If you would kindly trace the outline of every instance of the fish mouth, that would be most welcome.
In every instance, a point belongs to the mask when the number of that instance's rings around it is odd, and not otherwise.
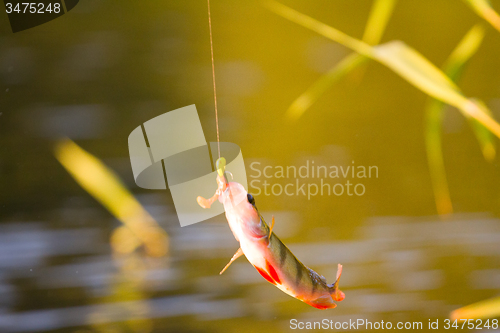
[[[219,197],[219,201],[223,204],[227,201],[225,200],[230,200],[230,190],[228,185],[226,185],[224,190],[222,192]]]

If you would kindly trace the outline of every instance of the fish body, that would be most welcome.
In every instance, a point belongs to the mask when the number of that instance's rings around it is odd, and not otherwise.
[[[239,241],[241,250],[248,260],[264,278],[284,292],[310,305],[319,309],[336,308],[334,301],[342,301],[346,295],[338,288],[338,284],[342,269],[342,265],[338,265],[337,279],[334,284],[327,284],[325,278],[301,263],[271,230],[259,213],[251,196],[249,196],[241,184],[234,182],[224,184],[217,199],[224,205],[227,220],[235,238]],[[238,251],[228,265],[239,256]],[[224,182],[219,179],[219,185]]]

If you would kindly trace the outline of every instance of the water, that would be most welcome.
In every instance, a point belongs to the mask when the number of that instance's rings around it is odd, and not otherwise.
[[[217,274],[237,245],[227,227],[212,222],[182,229],[173,227],[171,231],[171,255],[169,260],[140,258],[144,263],[124,272],[125,261],[110,255],[106,239],[95,229],[86,228],[53,230],[43,228],[44,223],[10,223],[2,225],[0,266],[2,270],[0,289],[3,309],[0,321],[2,331],[29,332],[71,329],[80,326],[98,327],[107,324],[118,327],[133,313],[144,321],[167,326],[176,321],[186,330],[195,329],[198,322],[204,322],[206,327],[216,327],[221,330],[230,330],[230,323],[251,317],[274,329],[284,329],[291,318],[301,321],[320,321],[325,318],[343,321],[347,319],[425,321],[429,318],[446,317],[450,311],[474,297],[486,296],[498,290],[499,271],[496,265],[499,259],[500,227],[498,219],[486,216],[466,214],[445,222],[430,218],[380,217],[371,219],[357,229],[354,239],[334,242],[288,243],[289,248],[303,261],[330,279],[335,276],[336,264],[340,261],[344,266],[342,285],[347,297],[334,311],[319,311],[291,298],[264,281],[245,259],[239,259],[221,277]],[[132,280],[121,299],[115,292],[126,279]],[[129,297],[131,293],[140,293],[140,298]],[[276,233],[285,226],[276,225]],[[16,303],[25,305],[16,310]]]

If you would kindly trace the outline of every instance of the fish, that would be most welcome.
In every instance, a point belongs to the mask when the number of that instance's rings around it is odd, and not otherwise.
[[[309,305],[322,310],[337,307],[336,303],[344,299],[345,295],[339,288],[339,282],[342,271],[342,265],[338,264],[336,280],[333,284],[328,284],[325,278],[302,263],[276,235],[273,231],[275,221],[273,215],[271,226],[267,224],[257,208],[253,196],[246,191],[242,185],[236,182],[228,182],[225,173],[225,161],[222,157],[216,162],[218,174],[216,179],[218,187],[213,197],[206,199],[200,196],[197,199],[199,205],[204,208],[208,208],[217,199],[223,204],[227,221],[235,238],[241,245],[229,262],[220,273],[221,274],[238,258],[243,254],[263,278],[287,294]]]

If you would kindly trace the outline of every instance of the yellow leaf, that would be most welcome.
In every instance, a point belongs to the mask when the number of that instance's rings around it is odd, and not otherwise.
[[[421,90],[441,100],[445,100],[454,104],[459,104],[465,100],[459,91],[458,87],[440,70],[419,53],[400,41],[394,41],[375,47],[374,57],[379,61]]]
[[[165,231],[158,226],[156,222],[135,198],[126,188],[116,174],[102,163],[99,159],[84,150],[71,140],[65,139],[57,143],[55,150],[55,157],[78,183],[85,190],[99,202],[128,228],[132,233],[126,233],[122,230],[115,234],[112,240],[125,240],[124,235],[135,235],[140,242],[145,245],[147,252],[153,256],[161,256],[166,254],[168,249],[168,237]],[[134,247],[134,239],[127,244],[112,244],[113,247],[121,250]]]
[[[293,102],[286,113],[286,117],[292,120],[296,120],[306,111],[310,108],[312,104],[318,100],[320,96],[330,88],[333,84],[341,79],[348,73],[361,64],[366,62],[369,59],[356,53],[353,53],[345,58],[341,61],[327,73],[318,80]]]
[[[426,147],[429,167],[436,205],[438,214],[444,216],[453,212],[452,204],[447,182],[441,143],[441,128],[444,108],[444,104],[438,100],[432,99],[428,104],[425,111],[426,117],[426,126],[425,131]],[[475,53],[479,47],[484,37],[484,30],[479,24],[471,28],[452,52],[443,67],[445,72],[452,80],[457,81],[466,63]],[[491,133],[483,126],[473,119],[469,118],[480,143],[482,147],[483,153],[491,155],[492,148],[494,157],[494,146],[491,140]],[[488,113],[488,109],[483,109],[484,112]]]
[[[459,319],[473,319],[494,318],[500,316],[500,297],[494,298],[482,301],[460,308],[451,312],[450,316],[452,320]]]
[[[272,0],[268,0],[263,4],[272,11],[288,19],[314,31],[347,47],[363,55],[373,59],[385,65],[417,88],[433,97],[458,108],[465,116],[474,118],[498,137],[500,137],[500,125],[487,113],[472,100],[465,97],[455,85],[445,74],[419,53],[399,40],[374,47],[310,17]]]
[[[388,22],[392,14],[394,7],[396,3],[396,0],[375,0],[372,6],[362,40],[367,43],[371,45],[375,45],[379,43],[382,36],[384,32]]]
[[[476,13],[492,25],[496,30],[500,31],[500,17],[496,11],[491,7],[490,3],[486,0],[463,0],[469,4]]]
[[[322,94],[323,94],[336,82],[340,80],[355,69],[366,63],[368,58],[355,53],[348,56],[338,63],[330,70],[326,74],[322,76],[315,82],[302,94],[292,103],[286,113],[286,117],[292,120],[296,120],[316,102]],[[375,0],[370,12],[369,19],[364,31],[363,41],[372,45],[377,44],[380,40],[395,6],[396,0]]]

